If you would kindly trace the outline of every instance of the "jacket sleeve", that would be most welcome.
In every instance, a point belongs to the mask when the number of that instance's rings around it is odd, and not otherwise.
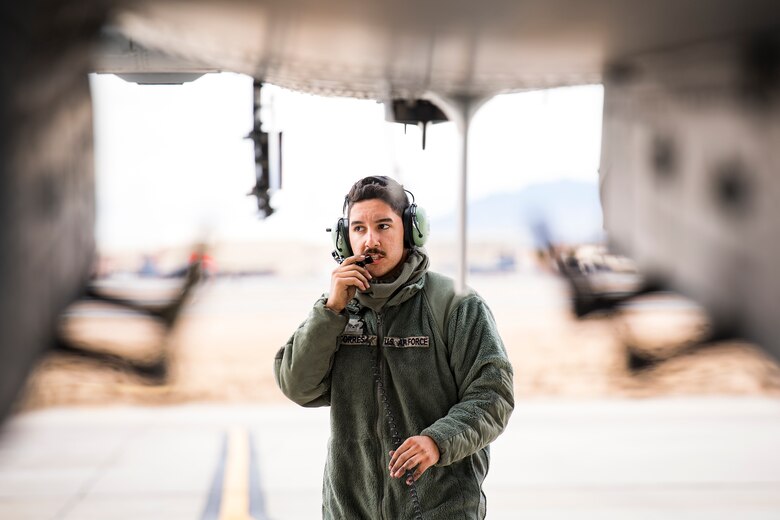
[[[491,312],[479,295],[473,295],[461,302],[448,319],[446,330],[447,342],[450,358],[450,366],[457,382],[459,402],[452,407],[445,416],[420,433],[430,437],[436,442],[440,452],[440,459],[436,466],[446,466],[477,452],[495,439],[505,428],[514,406],[513,385],[513,371]]]
[[[330,382],[330,373],[334,355],[338,348],[339,338],[345,327],[348,319],[346,313],[336,313],[325,307],[326,297],[322,297],[315,304],[308,317],[276,355],[274,365],[274,373],[277,384],[285,395],[299,405],[308,407],[329,406]]]

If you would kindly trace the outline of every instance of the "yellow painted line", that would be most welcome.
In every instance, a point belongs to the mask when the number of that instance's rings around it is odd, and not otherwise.
[[[219,516],[219,520],[252,520],[249,511],[249,474],[250,456],[248,432],[243,428],[234,428],[229,431],[227,453],[223,484],[222,496]]]

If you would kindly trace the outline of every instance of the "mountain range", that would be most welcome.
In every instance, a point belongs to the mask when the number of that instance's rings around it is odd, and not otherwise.
[[[534,184],[512,192],[497,193],[481,199],[470,201],[468,205],[468,232],[470,241],[481,239],[496,240],[510,240],[531,246],[541,246],[547,240],[560,244],[573,244],[603,240],[602,213],[597,182],[587,182],[568,180],[561,180],[553,182]],[[441,237],[454,238],[456,234],[457,218],[455,212],[431,220],[431,233]]]

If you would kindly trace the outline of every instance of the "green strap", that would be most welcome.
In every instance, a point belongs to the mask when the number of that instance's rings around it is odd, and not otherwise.
[[[467,297],[473,294],[473,290],[467,288],[463,293],[458,293],[455,289],[454,280],[434,272],[427,272],[426,279],[423,287],[423,291],[433,314],[441,339],[446,343],[447,339],[447,325],[452,313]]]

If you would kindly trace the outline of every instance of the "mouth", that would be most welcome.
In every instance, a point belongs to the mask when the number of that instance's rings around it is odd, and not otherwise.
[[[384,255],[380,253],[375,252],[371,252],[369,253],[364,253],[365,256],[371,258],[371,262],[372,264],[378,262],[384,258]]]

